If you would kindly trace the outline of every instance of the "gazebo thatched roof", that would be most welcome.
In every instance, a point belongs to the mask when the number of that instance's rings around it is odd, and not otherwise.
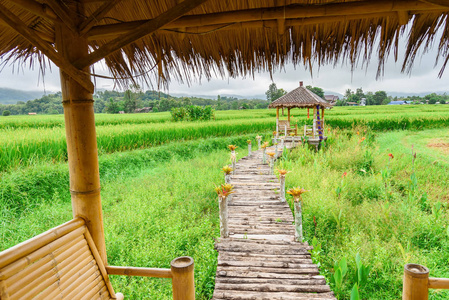
[[[302,85],[302,82],[300,82],[300,86],[297,88],[282,96],[276,100],[272,102],[269,106],[269,108],[312,108],[320,105],[321,108],[326,107],[332,107],[329,103],[314,93]]]
[[[151,0],[0,0],[0,58],[4,63],[13,62],[32,64],[37,61],[41,68],[47,65],[46,56],[75,79],[80,76],[78,71],[103,59],[112,76],[120,83],[126,83],[131,77],[141,75],[152,82],[166,83],[172,79],[189,82],[195,78],[210,78],[214,76],[250,76],[259,71],[273,71],[288,63],[309,65],[314,62],[319,65],[338,62],[343,58],[353,65],[359,61],[368,61],[374,49],[380,60],[379,67],[380,73],[385,60],[391,50],[397,55],[399,36],[404,33],[406,24],[410,22],[410,30],[403,68],[409,70],[420,46],[426,48],[435,37],[438,29],[443,28],[443,34],[438,44],[440,54],[447,63],[449,48],[448,0],[396,0],[392,1],[324,0]],[[87,38],[91,54],[69,63],[57,50],[58,32],[58,26],[67,26],[75,35]],[[378,40],[379,46],[373,43]]]

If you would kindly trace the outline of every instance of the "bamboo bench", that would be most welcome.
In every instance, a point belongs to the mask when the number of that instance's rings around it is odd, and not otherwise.
[[[0,300],[27,299],[114,299],[121,300],[125,297],[120,293],[115,293],[109,279],[109,275],[145,276],[149,277],[172,278],[173,282],[173,299],[194,299],[193,270],[193,260],[189,257],[181,257],[172,261],[170,269],[161,269],[105,266],[100,256],[83,219],[76,218],[64,224],[49,230],[31,239],[19,244],[0,253]],[[193,294],[193,298],[185,297]]]
[[[287,137],[290,133],[294,133],[296,137],[298,129],[296,124],[295,127],[292,128],[289,121],[287,120],[279,120],[278,123],[278,129],[279,133],[287,133]]]

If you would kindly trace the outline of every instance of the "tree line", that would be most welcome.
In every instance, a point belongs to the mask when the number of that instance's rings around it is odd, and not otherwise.
[[[134,85],[124,92],[112,91],[98,91],[94,96],[94,107],[95,113],[110,113],[114,114],[122,112],[129,113],[133,113],[141,111],[146,112],[158,112],[169,111],[173,108],[188,107],[193,105],[202,107],[209,106],[216,110],[259,109],[267,108],[269,103],[265,100],[259,99],[239,99],[235,97],[228,97],[218,95],[216,99],[208,99],[197,97],[175,97],[165,93],[151,90],[143,91],[138,85]],[[62,97],[61,91],[57,93],[46,95],[38,99],[26,101],[19,101],[15,104],[0,104],[0,115],[16,115],[33,113],[42,114],[63,114]]]

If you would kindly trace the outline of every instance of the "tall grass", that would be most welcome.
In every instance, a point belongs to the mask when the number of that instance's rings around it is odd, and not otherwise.
[[[218,111],[216,121],[201,122],[197,123],[183,122],[177,123],[169,122],[169,113],[121,115],[97,115],[97,125],[98,147],[100,154],[150,147],[170,142],[218,136],[227,136],[273,130],[275,126],[275,110],[247,110],[245,111]],[[0,144],[0,171],[19,166],[31,166],[41,161],[52,162],[61,162],[67,160],[67,153],[65,141],[65,134],[62,124],[63,120],[62,116],[19,116],[12,119],[0,118]],[[417,106],[336,107],[326,112],[325,119],[328,127],[349,128],[355,126],[364,126],[373,130],[415,129],[434,128],[445,126],[449,126],[449,106],[423,105]],[[291,119],[300,127],[305,123],[310,123],[311,119],[306,120],[306,114],[304,110],[292,110],[295,116]]]
[[[267,131],[274,127],[274,119],[250,119],[248,120],[229,120],[194,123],[189,122],[145,124],[106,125],[97,127],[97,136],[98,150],[100,154],[147,148],[175,141],[186,141],[204,138],[229,136]],[[41,161],[52,162],[64,162],[67,158],[67,152],[64,128],[47,128],[45,129],[14,129],[2,130],[0,134],[0,172],[18,166],[31,166]]]
[[[283,167],[293,172],[287,175],[287,186],[300,186],[310,191],[304,195],[303,216],[305,238],[310,244],[315,237],[322,247],[322,253],[315,255],[321,264],[323,272],[330,281],[334,272],[334,263],[345,257],[349,263],[349,271],[342,287],[330,286],[336,293],[339,299],[348,299],[354,283],[353,275],[355,271],[355,255],[360,252],[363,263],[372,267],[367,283],[360,288],[362,299],[397,299],[401,297],[403,268],[406,263],[416,263],[425,265],[430,268],[432,277],[449,277],[447,262],[449,258],[447,187],[449,180],[449,164],[446,154],[446,162],[440,161],[435,164],[434,150],[415,147],[418,152],[414,168],[411,143],[416,143],[423,136],[437,136],[447,131],[442,129],[417,132],[414,138],[406,138],[415,135],[409,131],[382,133],[365,132],[364,127],[349,131],[335,130],[329,134],[330,138],[326,149],[317,153],[307,148],[299,148],[291,153],[288,160],[279,162]],[[449,292],[431,291],[431,299],[448,299]],[[413,171],[417,178],[416,186],[412,179]],[[395,158],[389,159],[390,152]]]

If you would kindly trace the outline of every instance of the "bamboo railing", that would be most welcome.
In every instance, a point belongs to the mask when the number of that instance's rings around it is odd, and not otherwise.
[[[449,289],[449,278],[435,278],[429,277],[429,270],[427,267],[417,264],[407,264],[404,268],[403,293],[402,300],[428,300],[428,289]]]
[[[122,267],[112,266],[106,266],[107,275],[114,275],[137,276],[143,277],[166,278],[172,278],[173,300],[195,300],[194,275],[194,262],[192,258],[187,256],[183,257],[178,257],[170,262],[171,269],[155,268]]]

